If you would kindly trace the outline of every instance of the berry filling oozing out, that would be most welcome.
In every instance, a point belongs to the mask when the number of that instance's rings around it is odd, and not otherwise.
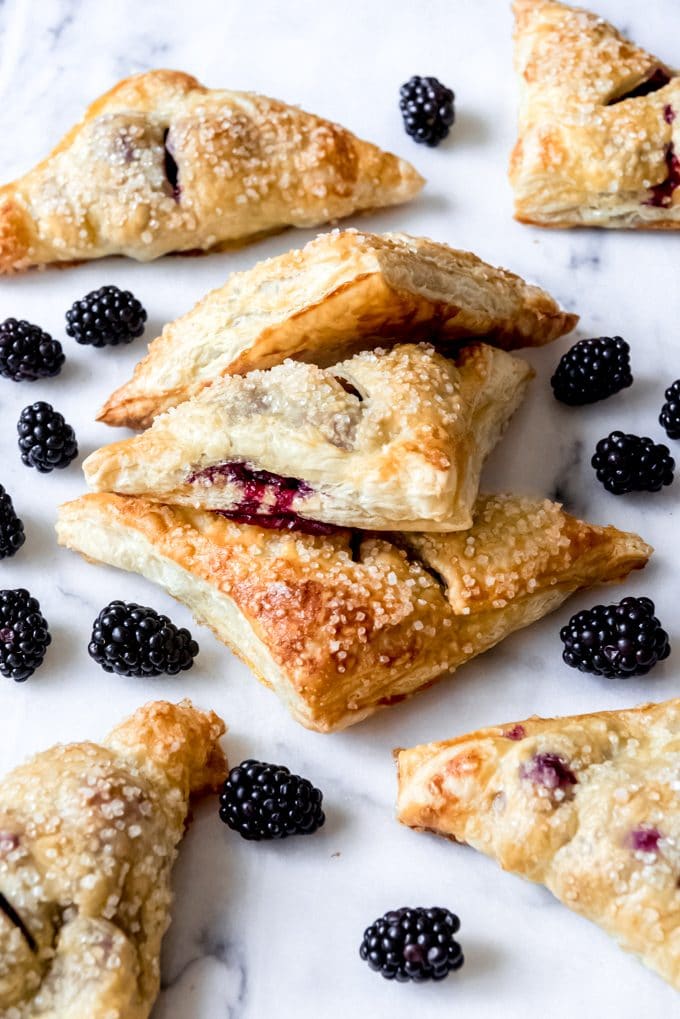
[[[630,837],[630,845],[633,850],[637,852],[650,853],[658,853],[658,844],[662,836],[660,832],[655,828],[643,826],[632,831]]]
[[[252,468],[242,461],[232,461],[216,465],[191,473],[186,480],[190,484],[214,485],[224,481],[240,486],[242,492],[240,502],[232,509],[215,511],[220,515],[240,523],[253,524],[269,529],[296,531],[314,535],[329,535],[342,529],[334,525],[300,517],[291,507],[295,497],[311,494],[312,490],[308,484],[299,479],[285,477],[266,471]]]
[[[672,204],[674,191],[680,186],[680,162],[671,143],[666,149],[665,158],[669,173],[663,182],[650,188],[651,196],[645,204],[653,207],[668,208]]]
[[[664,68],[657,67],[650,76],[635,87],[622,95],[617,96],[610,101],[608,105],[614,105],[627,100],[642,97],[654,93],[669,84],[671,77]]]
[[[565,759],[558,754],[550,753],[537,753],[533,758],[522,765],[520,773],[522,777],[551,791],[562,790],[569,790],[571,786],[576,785],[578,780]]]
[[[171,141],[168,140],[169,134],[169,128],[165,130],[163,138],[164,152],[164,166],[165,174],[172,191],[172,195],[176,202],[180,202],[181,192],[181,187],[179,183],[179,169],[173,154]]]

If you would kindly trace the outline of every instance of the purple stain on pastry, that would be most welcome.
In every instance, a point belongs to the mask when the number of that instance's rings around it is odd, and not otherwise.
[[[529,780],[550,790],[567,789],[577,783],[577,778],[564,758],[554,753],[539,753],[521,766],[520,773],[521,777]]]
[[[521,724],[517,724],[510,729],[504,732],[503,736],[508,739],[515,741],[519,741],[525,738],[525,729]]]
[[[649,827],[640,827],[632,831],[630,835],[630,842],[631,848],[635,851],[646,853],[654,853],[658,852],[658,844],[662,836],[657,829]]]
[[[336,526],[300,517],[292,508],[294,498],[311,494],[313,489],[304,481],[249,467],[244,461],[231,461],[205,468],[189,475],[186,482],[213,485],[225,481],[241,486],[242,492],[240,502],[233,509],[216,511],[220,515],[240,523],[254,524],[269,529],[296,531],[309,534],[326,535],[336,533],[343,529]]]
[[[672,124],[675,120],[676,114],[673,108],[670,104],[664,105],[664,119],[668,124]]]
[[[650,189],[652,197],[643,204],[650,206],[664,208],[668,208],[672,203],[675,189],[680,186],[680,162],[671,143],[666,150],[665,159],[668,170],[668,174],[664,181]]]
[[[181,195],[181,187],[178,182],[179,170],[173,154],[172,143],[169,137],[169,129],[166,129],[163,136],[164,154],[164,168],[166,177],[171,188],[173,197],[178,203]]]
[[[666,86],[671,81],[671,77],[664,68],[658,67],[654,71],[648,78],[631,90],[613,99],[608,105],[614,105],[626,100],[642,97],[655,92]]]

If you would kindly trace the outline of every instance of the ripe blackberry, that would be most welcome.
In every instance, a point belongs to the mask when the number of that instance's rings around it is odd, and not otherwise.
[[[630,366],[630,349],[628,343],[619,336],[582,339],[563,355],[551,379],[551,384],[556,399],[563,403],[574,406],[592,403],[606,398],[631,385],[633,381]]]
[[[23,409],[17,425],[22,462],[27,466],[34,467],[42,474],[67,467],[78,454],[78,446],[73,428],[65,422],[63,416],[48,403],[40,401]]]
[[[246,839],[256,841],[286,838],[291,835],[311,834],[324,824],[325,816],[322,807],[322,793],[305,778],[292,774],[287,767],[247,759],[229,772],[221,793],[219,813],[222,821]]]
[[[422,143],[434,148],[448,135],[455,118],[454,101],[455,97],[453,91],[446,87],[435,77],[414,76],[401,86],[399,103],[406,132],[418,143]]]
[[[40,610],[39,602],[24,589],[0,590],[0,674],[19,682],[25,681],[42,663],[47,647],[51,641],[48,625]]]
[[[369,965],[387,979],[395,979],[400,982],[413,981],[440,980],[463,965],[464,957],[460,946],[454,937],[460,926],[458,917],[445,908],[403,908],[385,913],[366,929],[360,948],[360,955]]]
[[[115,599],[101,611],[94,622],[88,653],[107,672],[127,676],[157,676],[163,673],[175,675],[192,667],[193,661],[199,650],[198,645],[186,628],[177,628],[167,616],[157,613],[154,609]]]
[[[598,442],[590,464],[595,468],[597,477],[607,490],[614,494],[619,495],[634,491],[658,491],[664,486],[669,485],[673,482],[675,462],[666,445],[654,443],[651,438],[615,431]]]
[[[89,293],[83,298],[75,302],[66,314],[66,332],[79,343],[100,347],[111,345],[127,344],[143,333],[147,316],[145,309],[130,291],[122,291],[113,284]]]
[[[0,324],[0,375],[15,381],[29,381],[58,375],[65,361],[61,343],[53,338],[39,327],[26,321],[9,318]]]
[[[674,439],[680,439],[680,378],[665,390],[665,400],[659,418],[659,422],[666,432],[669,438]]]
[[[564,645],[563,659],[568,665],[581,671],[609,677],[625,678],[629,676],[646,674],[660,661],[668,657],[670,650],[668,635],[654,614],[655,604],[648,598],[626,597],[619,604],[599,605],[575,614],[559,634]]]
[[[21,548],[25,541],[24,524],[16,514],[11,497],[0,484],[0,560],[11,557]]]

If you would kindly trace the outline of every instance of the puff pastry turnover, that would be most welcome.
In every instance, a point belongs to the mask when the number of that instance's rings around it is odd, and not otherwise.
[[[447,343],[475,335],[506,349],[549,343],[574,327],[579,317],[563,311],[548,294],[509,272],[489,266],[475,256],[426,239],[394,234],[378,235],[348,230],[325,233],[302,248],[259,263],[249,271],[232,275],[223,287],[210,293],[187,314],[166,326],[135,370],[133,378],[111,396],[98,417],[108,424],[144,428],[156,415],[190,397],[221,376],[270,367],[288,358],[329,366],[363,349],[406,339]]]
[[[497,860],[503,868],[547,886],[562,903],[598,924],[680,991],[680,797],[678,779],[680,764],[680,699],[633,709],[551,719],[535,718],[485,729],[456,739],[397,751],[399,777],[398,818],[404,825],[427,830],[467,843]]]
[[[542,617],[581,586],[623,578],[630,570],[644,566],[652,550],[637,536],[576,521],[550,501],[490,495],[479,499],[471,531],[439,539],[433,535],[419,554],[401,542],[349,531],[323,537],[276,531],[236,523],[211,512],[161,505],[143,499],[109,494],[90,494],[61,507],[57,527],[59,542],[89,558],[143,574],[183,602],[248,664],[258,677],[275,690],[298,721],[321,732],[347,727],[384,706],[403,700],[493,645],[513,631]],[[459,592],[475,570],[480,587],[489,584],[492,593],[462,606]]]
[[[21,178],[0,189],[0,272],[9,272],[40,264],[89,259],[121,253],[144,262],[174,251],[207,250],[289,226],[312,227],[357,211],[407,201],[420,191],[424,181],[409,163],[357,138],[342,127],[279,101],[255,94],[205,88],[194,77],[177,71],[155,70],[125,79],[96,101],[46,159]]]
[[[159,956],[162,937],[168,925],[171,900],[170,873],[186,824],[190,797],[218,787],[225,777],[226,762],[218,741],[225,727],[216,714],[199,712],[188,701],[177,705],[157,701],[142,708],[115,729],[101,745],[90,742],[55,746],[16,769],[0,783],[0,1012],[9,1019],[147,1019],[159,990]]]
[[[514,188],[516,217],[521,221],[547,226],[591,226],[626,228],[679,228],[680,216],[680,77],[655,57],[623,38],[612,26],[594,14],[550,0],[516,0],[515,63],[520,83],[519,137],[511,159],[510,176]]]
[[[481,343],[462,349],[455,361],[446,359],[422,343],[362,353],[328,370],[290,360],[271,369],[220,379],[196,397],[156,418],[153,426],[139,436],[99,449],[84,462],[85,477],[93,490],[145,496],[160,502],[217,510],[234,519],[271,527],[318,531],[318,523],[376,530],[458,530],[470,527],[481,467],[522,398],[532,368],[519,358]]]

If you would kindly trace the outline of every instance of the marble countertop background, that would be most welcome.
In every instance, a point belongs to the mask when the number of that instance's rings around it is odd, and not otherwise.
[[[677,995],[595,928],[561,907],[544,890],[503,874],[473,851],[399,828],[394,819],[395,776],[390,750],[535,713],[549,715],[627,706],[678,694],[678,482],[660,495],[615,498],[600,488],[588,463],[596,440],[615,427],[663,438],[656,420],[666,385],[680,375],[677,237],[631,233],[543,232],[513,222],[506,168],[515,128],[515,91],[511,67],[511,16],[505,0],[346,0],[342,3],[202,0],[182,4],[156,0],[5,0],[0,3],[0,179],[11,179],[43,156],[95,96],[127,74],[163,65],[192,72],[208,85],[260,90],[327,116],[411,160],[428,179],[428,187],[413,205],[360,219],[369,229],[404,229],[473,250],[538,282],[583,317],[577,335],[529,356],[538,373],[529,396],[486,470],[485,488],[546,494],[591,520],[637,530],[658,549],[651,566],[610,595],[651,595],[677,649],[650,677],[618,683],[573,672],[561,663],[558,630],[571,613],[611,594],[583,593],[555,614],[464,668],[457,676],[341,735],[318,736],[295,725],[275,698],[183,608],[139,577],[89,565],[56,546],[53,530],[57,504],[83,490],[79,461],[116,434],[93,421],[95,410],[113,387],[127,378],[144,345],[97,351],[65,339],[63,314],[75,298],[107,282],[131,288],[150,311],[146,340],[234,270],[307,241],[312,234],[290,232],[234,253],[199,259],[170,258],[146,267],[116,260],[0,281],[0,316],[33,320],[64,341],[68,363],[58,379],[18,385],[0,379],[0,475],[26,525],[27,543],[17,556],[0,564],[2,587],[27,586],[39,599],[54,636],[44,666],[25,685],[0,681],[0,766],[3,771],[51,742],[101,737],[110,725],[149,698],[191,699],[222,714],[230,727],[225,746],[233,763],[247,756],[282,762],[313,779],[325,792],[328,822],[318,835],[277,844],[247,844],[219,823],[215,803],[200,808],[176,867],[173,923],[164,943],[163,986],[154,1019],[241,1019],[372,1016],[478,1019],[571,1019],[575,1014],[626,1019],[673,1013]],[[461,973],[433,986],[391,986],[361,964],[356,951],[365,926],[384,911],[404,904],[445,905],[460,913],[466,964]],[[86,654],[92,619],[112,597],[149,603],[194,631],[202,648],[194,669],[180,677],[144,681],[107,676]],[[548,380],[559,355],[579,336],[622,334],[632,345],[634,388],[587,410],[570,410],[552,400]],[[41,476],[20,464],[13,427],[22,407],[40,398],[52,402],[76,428],[82,456],[69,470]],[[417,147],[403,133],[397,106],[398,86],[413,73],[437,75],[457,92],[457,122],[449,140],[434,152]],[[598,10],[672,65],[680,20],[676,0],[593,0]]]

